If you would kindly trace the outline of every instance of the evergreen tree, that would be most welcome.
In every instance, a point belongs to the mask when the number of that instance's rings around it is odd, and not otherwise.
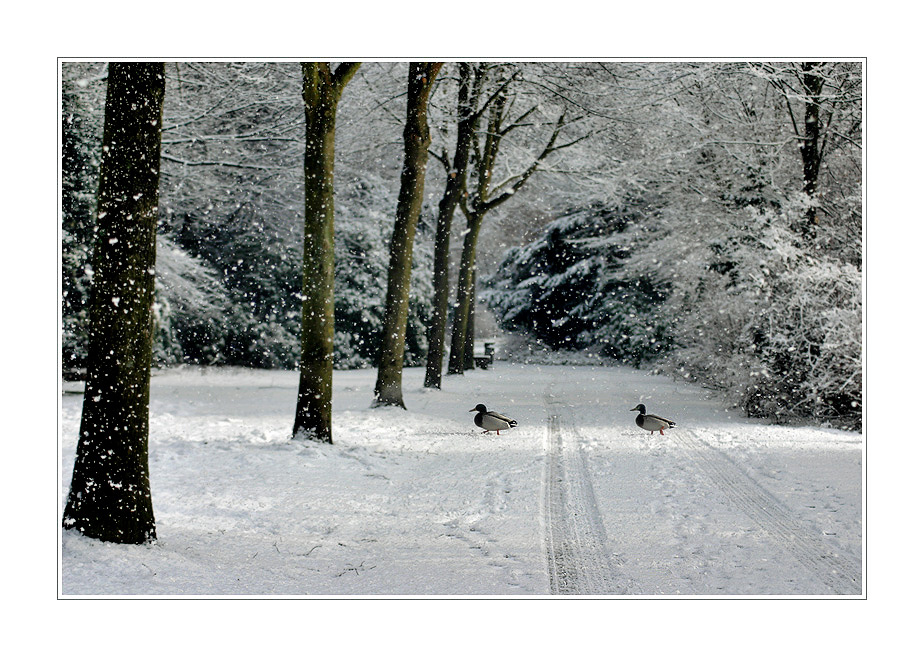
[[[334,365],[338,369],[351,369],[372,367],[378,363],[381,344],[389,257],[387,242],[388,221],[374,213],[338,227],[335,242],[336,259],[335,268],[336,290],[335,307]],[[430,281],[428,275],[432,254],[419,238],[414,245],[413,264],[410,281],[409,304],[404,353],[404,366],[420,366],[426,354],[426,322],[430,309]]]
[[[635,276],[623,268],[631,248],[631,226],[637,225],[651,208],[648,203],[637,200],[617,209],[601,207],[572,211],[549,223],[538,238],[529,244],[509,250],[493,276],[488,279],[484,297],[504,329],[530,334],[552,350],[594,350],[606,356],[637,365],[666,351],[670,345],[666,326],[653,311],[663,302],[666,290],[656,288],[648,278]]]
[[[62,90],[61,162],[62,182],[62,273],[62,369],[66,377],[78,377],[78,370],[86,368],[87,340],[89,317],[88,310],[92,271],[91,264],[94,221],[93,212],[95,205],[95,184],[98,180],[98,156],[94,155],[93,137],[96,136],[89,121],[71,82],[65,80]]]

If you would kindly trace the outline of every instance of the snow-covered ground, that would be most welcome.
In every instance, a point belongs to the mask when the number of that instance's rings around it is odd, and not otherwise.
[[[64,596],[551,596],[860,596],[865,592],[862,575],[862,435],[819,428],[780,427],[741,418],[698,387],[620,367],[497,364],[492,370],[445,378],[443,391],[424,391],[422,369],[404,371],[406,410],[370,408],[375,371],[334,372],[334,445],[290,441],[297,381],[295,372],[184,368],[154,372],[151,396],[150,468],[158,541],[145,547],[105,544],[68,531],[61,536],[60,594]],[[81,384],[65,383],[60,414],[60,503],[63,510],[72,470],[82,401]],[[467,410],[479,402],[517,418],[520,426],[500,435],[480,433]],[[679,423],[663,437],[639,430],[629,409],[640,402]]]

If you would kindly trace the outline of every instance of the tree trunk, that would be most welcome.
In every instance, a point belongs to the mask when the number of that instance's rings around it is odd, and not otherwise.
[[[100,177],[97,200],[97,231],[94,249],[87,378],[73,475],[62,525],[103,541],[138,544],[156,540],[148,467],[149,395],[152,350],[155,259],[162,110],[165,88],[164,63],[110,63],[109,68]]]
[[[467,231],[464,238],[459,271],[455,309],[453,319],[449,360],[447,370],[447,374],[463,374],[465,367],[465,343],[467,335],[470,314],[474,301],[472,297],[477,241],[484,214],[474,213],[468,216]]]
[[[387,405],[404,407],[402,388],[402,377],[408,309],[413,243],[421,209],[430,136],[427,121],[427,106],[431,88],[442,63],[410,63],[409,70],[407,116],[404,131],[404,165],[402,171],[395,226],[391,242],[387,289],[377,381],[375,386],[373,406]]]
[[[814,237],[817,223],[816,194],[821,165],[821,150],[819,146],[821,131],[820,108],[822,100],[821,96],[824,85],[824,78],[816,72],[820,64],[816,62],[806,62],[801,64],[803,75],[803,84],[806,94],[804,122],[805,135],[800,148],[803,165],[803,190],[809,199],[809,206],[806,212],[806,221],[802,233],[808,238]]]
[[[305,219],[303,261],[300,376],[293,433],[293,438],[305,438],[332,443],[331,419],[334,321],[334,167],[336,110],[343,89],[360,64],[340,64],[333,74],[327,63],[303,63],[303,97],[306,121],[306,136],[304,162],[305,190]]]
[[[474,352],[475,330],[476,289],[477,265],[473,267],[471,285],[469,289],[469,309],[464,344],[464,352],[463,365],[465,370],[473,370],[475,367]]]
[[[430,388],[441,388],[449,291],[449,256],[452,220],[463,190],[476,118],[474,105],[478,94],[472,90],[472,66],[466,63],[460,63],[460,82],[457,107],[458,121],[455,152],[451,166],[448,172],[445,190],[439,205],[434,252],[433,273],[433,298],[430,322],[428,328],[428,352],[424,386]]]

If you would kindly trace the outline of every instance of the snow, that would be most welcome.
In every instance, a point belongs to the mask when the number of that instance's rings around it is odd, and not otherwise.
[[[592,597],[738,596],[863,597],[862,434],[814,427],[777,426],[744,419],[697,386],[621,367],[495,364],[493,369],[445,377],[442,391],[422,389],[423,369],[409,368],[404,371],[404,399],[409,411],[371,407],[375,370],[334,372],[334,445],[290,440],[298,375],[290,371],[187,367],[155,371],[151,389],[150,467],[158,541],[141,547],[105,544],[68,531],[61,534],[59,596],[66,597],[188,596],[548,598],[554,592]],[[82,400],[80,383],[64,383],[59,414],[60,506],[63,510],[72,472]],[[519,426],[500,435],[481,433],[468,410],[478,402],[517,419]],[[662,436],[639,430],[629,409],[641,402],[679,425]]]

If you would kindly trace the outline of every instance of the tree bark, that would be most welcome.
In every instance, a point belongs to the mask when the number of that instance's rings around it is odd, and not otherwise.
[[[477,272],[477,264],[472,269],[471,283],[468,294],[470,301],[464,343],[464,351],[463,366],[465,370],[473,370],[475,367],[474,352],[475,332],[475,313],[476,305],[475,300]]]
[[[447,374],[463,374],[465,369],[465,346],[472,306],[474,302],[472,294],[474,278],[475,262],[478,234],[483,221],[484,214],[473,213],[468,216],[467,229],[464,239],[460,262],[456,299],[451,335],[449,360],[447,368]]]
[[[501,127],[507,102],[507,93],[502,93],[491,100],[483,146],[476,145],[476,167],[473,173],[476,179],[476,185],[470,201],[471,209],[464,208],[467,220],[467,230],[464,237],[457,288],[457,297],[452,328],[450,353],[447,374],[464,374],[466,350],[465,346],[471,312],[474,301],[471,294],[473,283],[477,242],[478,236],[487,208],[486,202],[490,194],[490,185],[502,135]]]
[[[387,289],[377,381],[375,386],[373,406],[398,406],[405,408],[402,391],[402,377],[408,309],[413,243],[421,209],[430,135],[427,120],[427,109],[429,94],[442,63],[410,63],[409,70],[407,115],[404,131],[404,158],[394,231],[391,242]]]
[[[803,77],[803,84],[806,94],[804,120],[805,135],[800,146],[800,151],[803,164],[803,191],[808,197],[809,201],[803,233],[806,238],[814,238],[817,221],[816,195],[821,165],[821,151],[819,145],[822,126],[820,112],[824,79],[817,71],[820,64],[816,62],[803,62],[801,66]]]
[[[477,117],[474,106],[478,97],[478,78],[483,76],[484,66],[475,71],[470,64],[461,63],[457,111],[458,120],[455,152],[452,163],[448,170],[445,190],[439,204],[433,263],[433,298],[430,322],[428,328],[428,350],[424,386],[430,388],[441,388],[449,291],[449,255],[452,219],[461,197],[468,166],[469,155]]]
[[[332,443],[332,386],[334,319],[334,172],[336,111],[343,89],[359,67],[358,63],[341,63],[333,73],[327,63],[303,63],[303,96],[306,124],[306,136],[304,160],[305,194],[300,373],[293,437]]]
[[[75,465],[62,525],[103,541],[138,544],[156,540],[148,464],[149,392],[152,350],[155,259],[162,111],[165,88],[164,63],[111,63],[109,67],[100,176],[97,198],[97,232],[94,248],[87,377]]]

